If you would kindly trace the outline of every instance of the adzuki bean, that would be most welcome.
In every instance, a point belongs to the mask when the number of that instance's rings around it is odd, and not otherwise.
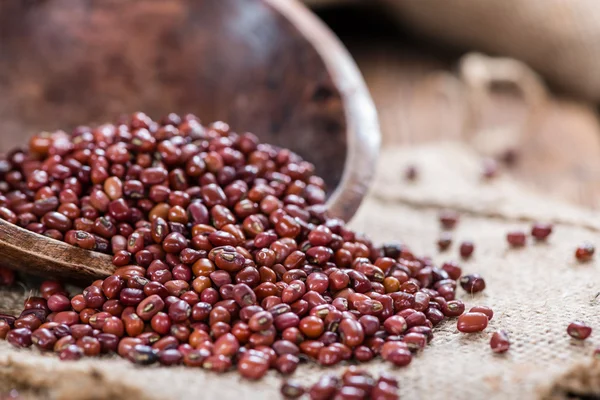
[[[476,275],[462,276],[461,267],[451,262],[439,268],[426,258],[419,259],[406,246],[393,243],[378,247],[363,235],[350,231],[341,220],[326,216],[324,180],[313,175],[315,167],[290,151],[259,142],[252,133],[234,134],[223,121],[203,127],[195,116],[170,114],[157,123],[141,112],[99,128],[78,128],[70,135],[61,131],[33,136],[29,151],[14,153],[0,172],[0,219],[82,248],[110,254],[117,269],[111,277],[97,281],[70,299],[61,283],[47,280],[40,288],[41,298],[30,298],[19,318],[0,315],[0,336],[15,346],[54,350],[64,361],[114,352],[136,364],[186,365],[222,373],[234,367],[246,379],[260,379],[271,368],[288,375],[296,370],[301,358],[309,358],[328,366],[352,359],[363,363],[379,356],[397,366],[409,365],[413,352],[423,349],[433,336],[431,329],[445,318],[459,316],[459,331],[476,331],[485,328],[489,316],[478,312],[464,313],[464,303],[454,299],[458,282],[471,294],[484,289],[484,279]],[[370,397],[376,399],[397,399],[397,382],[389,377],[376,380],[365,372],[350,368],[342,379],[326,376],[306,392],[314,399]],[[445,230],[453,230],[460,216],[454,211],[442,211],[439,220]],[[290,382],[281,389],[285,397],[296,398],[306,390]],[[12,285],[15,279],[13,271],[0,267],[0,285]],[[468,257],[474,248],[463,242],[460,254]],[[450,245],[449,234],[443,234],[440,249]]]

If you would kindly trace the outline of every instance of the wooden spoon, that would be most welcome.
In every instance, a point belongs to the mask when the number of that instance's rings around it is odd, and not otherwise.
[[[40,275],[85,282],[110,275],[116,267],[112,264],[112,258],[108,255],[75,247],[63,242],[48,238],[24,229],[0,219],[0,246],[1,264],[29,273]]]
[[[167,2],[144,0],[133,2],[100,2],[92,7],[69,0],[46,0],[39,2],[0,2],[0,46],[4,60],[0,65],[0,152],[24,143],[23,132],[28,135],[41,130],[71,129],[79,124],[100,123],[112,120],[121,113],[144,111],[155,119],[170,112],[193,112],[206,121],[225,120],[236,130],[248,130],[258,135],[261,140],[291,149],[315,164],[317,172],[333,189],[328,202],[329,213],[347,221],[355,213],[367,190],[374,172],[380,141],[380,134],[375,108],[358,69],[341,43],[310,11],[296,0],[249,1],[245,0],[174,0]],[[109,256],[73,247],[0,221],[0,262],[29,273],[87,281],[111,274],[114,269]]]

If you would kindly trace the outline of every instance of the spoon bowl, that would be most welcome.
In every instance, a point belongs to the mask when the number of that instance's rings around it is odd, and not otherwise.
[[[43,130],[69,130],[81,124],[94,124],[114,120],[119,114],[143,111],[155,119],[170,112],[197,114],[205,122],[220,120],[228,122],[234,131],[252,131],[263,141],[291,149],[315,165],[317,174],[323,177],[330,188],[328,208],[331,215],[350,220],[366,192],[374,172],[380,137],[375,108],[356,66],[340,42],[315,16],[296,0],[173,0],[161,3],[154,0],[86,2],[66,0],[37,0],[17,2],[0,2],[0,106],[0,152],[27,143],[27,136]],[[114,269],[108,256],[80,249],[27,231],[0,220],[0,252],[10,265],[28,272],[58,277],[91,279],[109,275]]]

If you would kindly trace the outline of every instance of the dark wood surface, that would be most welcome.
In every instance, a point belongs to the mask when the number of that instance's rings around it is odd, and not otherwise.
[[[95,124],[113,120],[122,114],[142,110],[156,119],[170,112],[197,114],[205,122],[224,119],[236,130],[253,131],[264,141],[292,149],[315,164],[318,174],[324,177],[332,191],[328,205],[331,214],[347,220],[354,214],[366,192],[374,172],[379,147],[380,135],[374,106],[355,64],[332,33],[296,0],[170,0],[75,2],[68,0],[0,2],[0,152],[16,146],[26,146],[29,135],[44,130],[69,130],[81,124]],[[60,275],[71,265],[73,276],[82,277],[107,275],[106,258],[78,249],[67,248],[62,244],[4,224],[0,233],[0,254],[6,253],[6,260],[30,272]]]
[[[110,256],[77,248],[68,244],[33,233],[0,219],[0,253],[2,257],[2,266],[8,266],[32,274],[59,278],[79,282],[90,282],[98,278],[109,276],[115,269]]]
[[[450,140],[459,140],[471,146],[472,132],[466,132],[463,111],[465,99],[458,70],[459,58],[468,50],[442,47],[406,32],[389,14],[378,12],[370,7],[340,7],[319,9],[319,15],[340,37],[359,65],[377,107],[382,133],[382,146],[411,146]],[[524,137],[518,149],[518,162],[511,168],[505,168],[499,173],[508,174],[524,185],[556,198],[596,210],[600,210],[600,129],[596,108],[592,105],[567,97],[550,87],[550,96],[539,110],[535,123],[523,133]],[[527,114],[522,97],[512,91],[497,87],[492,94],[490,103],[481,107],[482,118],[480,128],[488,130],[521,127]]]
[[[160,0],[83,2],[67,0],[0,2],[0,94],[0,128],[2,149],[14,144],[24,144],[23,137],[42,130],[71,129],[78,125],[114,121],[120,114],[143,111],[155,119],[172,112],[197,114],[204,122],[219,120],[227,121],[234,129],[253,131],[266,141],[292,148],[320,167],[320,171],[331,185],[339,182],[343,169],[346,143],[344,110],[339,94],[320,56],[287,20],[260,1],[231,0],[215,1],[177,0],[165,2]]]

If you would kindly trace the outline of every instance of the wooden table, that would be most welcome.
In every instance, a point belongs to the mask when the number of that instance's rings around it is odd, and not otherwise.
[[[440,48],[431,43],[423,42],[407,33],[381,13],[369,9],[341,7],[319,11],[319,15],[332,27],[352,53],[364,75],[378,109],[385,145],[412,145],[441,140],[458,140],[470,142],[471,138],[468,132],[464,132],[464,123],[460,108],[463,101],[460,91],[452,89],[457,81],[455,72],[457,61],[464,52],[456,49]],[[600,208],[600,128],[594,108],[590,105],[551,93],[549,99],[540,112],[534,128],[525,133],[526,137],[518,152],[519,160],[514,166],[503,171],[549,195],[595,209]],[[494,101],[483,110],[483,129],[493,129],[501,126],[520,125],[526,114],[523,101],[509,92],[501,90],[494,95]],[[497,134],[502,135],[501,128]]]

